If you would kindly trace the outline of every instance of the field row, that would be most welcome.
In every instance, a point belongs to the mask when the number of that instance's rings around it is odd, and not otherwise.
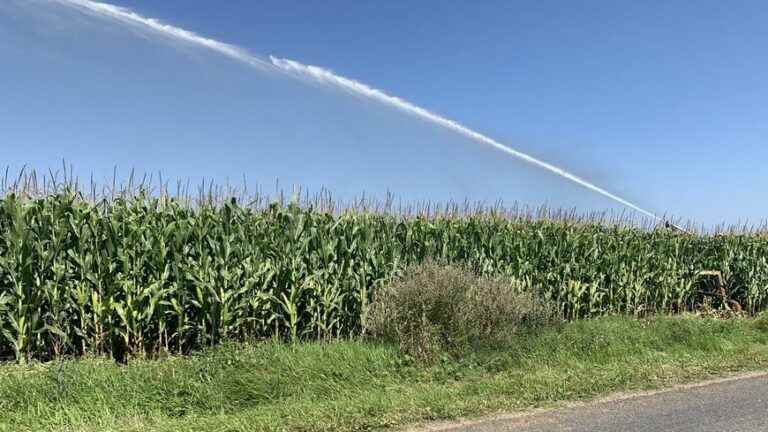
[[[32,200],[7,195],[0,200],[0,356],[21,359],[54,357],[63,354],[185,352],[228,339],[243,340],[270,338],[326,339],[357,334],[377,288],[398,274],[404,265],[429,259],[465,263],[481,274],[499,276],[521,291],[532,291],[553,303],[563,318],[689,310],[702,303],[702,270],[718,270],[725,276],[727,296],[750,313],[763,309],[768,302],[768,239],[756,234],[705,236],[567,221],[519,220],[485,214],[428,218],[357,212],[333,215],[297,205],[272,205],[258,210],[233,204],[189,207],[169,200],[143,197],[108,200],[93,204],[63,193]]]

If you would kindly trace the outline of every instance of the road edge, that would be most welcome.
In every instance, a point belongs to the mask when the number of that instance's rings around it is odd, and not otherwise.
[[[768,370],[756,370],[756,371],[728,374],[715,378],[648,390],[632,392],[626,391],[612,393],[606,396],[602,396],[586,400],[560,402],[548,407],[536,408],[506,413],[500,413],[466,419],[462,418],[450,421],[429,422],[412,425],[397,429],[402,432],[438,432],[449,431],[461,427],[467,427],[479,425],[489,422],[515,420],[548,413],[559,410],[591,406],[607,403],[618,402],[684,390],[700,388],[724,383],[748,379],[768,377]]]

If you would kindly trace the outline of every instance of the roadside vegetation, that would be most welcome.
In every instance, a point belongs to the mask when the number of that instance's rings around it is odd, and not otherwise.
[[[139,187],[105,195],[84,194],[68,183],[41,191],[29,175],[0,195],[0,358],[0,430],[96,430],[345,431],[377,429],[425,421],[544,406],[620,391],[651,388],[768,366],[768,238],[758,232],[734,231],[720,235],[683,233],[601,217],[583,218],[568,213],[528,214],[465,206],[404,208],[394,212],[389,204],[363,203],[341,211],[326,198],[290,202],[238,199],[203,190],[195,200]]]
[[[737,372],[761,369],[768,366],[768,321],[761,319],[717,319],[708,317],[686,315],[643,319],[608,317],[550,326],[534,332],[519,332],[502,347],[473,351],[463,357],[440,356],[429,362],[419,361],[400,351],[397,345],[370,341],[346,341],[289,344],[272,342],[242,345],[228,344],[186,357],[131,361],[126,367],[104,358],[25,365],[0,366],[0,430],[15,431],[345,431],[372,430],[440,419],[448,419],[552,405],[565,401],[586,399],[612,392],[655,388]]]

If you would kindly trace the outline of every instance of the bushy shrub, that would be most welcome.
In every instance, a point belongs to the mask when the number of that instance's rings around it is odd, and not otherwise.
[[[441,265],[435,262],[426,263],[409,267],[389,285],[378,290],[366,322],[366,329],[372,336],[399,344],[403,351],[421,360],[430,360],[441,351],[458,356],[479,345],[504,343],[520,329],[536,327],[552,322],[555,318],[554,310],[519,281],[479,276],[465,267],[454,265]]]

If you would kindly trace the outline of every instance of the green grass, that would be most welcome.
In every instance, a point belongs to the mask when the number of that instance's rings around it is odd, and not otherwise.
[[[331,343],[231,345],[187,357],[134,361],[124,368],[102,359],[88,359],[59,363],[0,366],[0,430],[135,431],[346,431],[375,429],[423,421],[479,415],[504,410],[517,410],[589,398],[615,391],[647,389],[734,372],[768,367],[768,318],[719,320],[689,316],[637,320],[617,317],[575,322],[517,338],[511,345],[478,352],[460,361],[446,358],[429,365],[413,362],[391,346],[366,342],[348,341]]]

